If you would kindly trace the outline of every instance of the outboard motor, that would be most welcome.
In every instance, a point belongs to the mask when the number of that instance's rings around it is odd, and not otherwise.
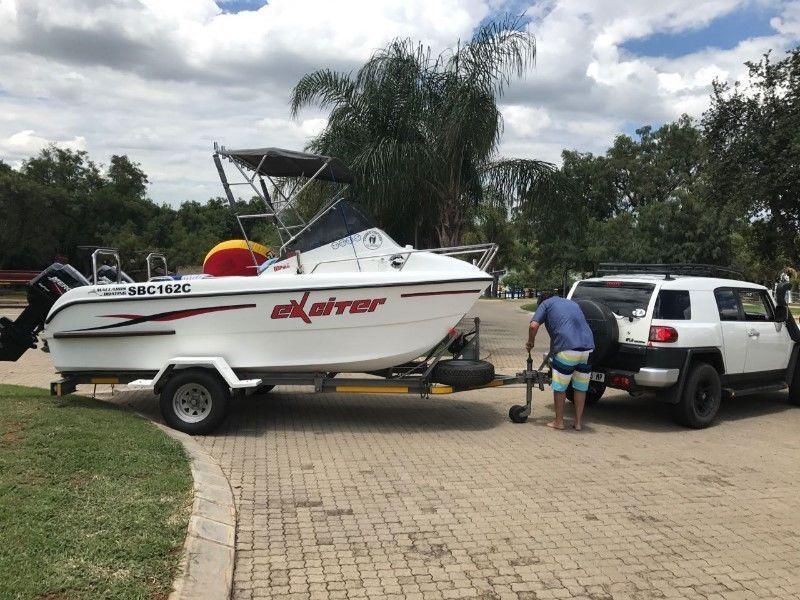
[[[28,283],[27,292],[28,305],[14,322],[5,317],[0,317],[0,361],[17,361],[27,349],[36,347],[38,333],[43,329],[45,319],[50,309],[59,297],[71,289],[91,284],[88,280],[72,266],[59,263],[54,263]]]

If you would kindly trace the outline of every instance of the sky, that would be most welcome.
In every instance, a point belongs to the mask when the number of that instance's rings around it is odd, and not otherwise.
[[[532,157],[557,163],[563,148],[602,154],[619,133],[633,134],[638,126],[668,122],[685,113],[697,118],[707,109],[712,80],[735,81],[746,77],[745,60],[756,60],[770,48],[777,56],[800,43],[800,0],[545,0],[533,3],[519,0],[196,0],[0,0],[0,159],[15,167],[48,144],[88,151],[94,160],[105,165],[112,154],[125,154],[142,165],[151,180],[149,193],[155,201],[177,205],[186,200],[204,200],[222,193],[211,158],[213,141],[232,147],[277,146],[300,149],[325,126],[325,113],[311,108],[292,120],[288,106],[290,91],[302,74],[320,68],[356,70],[373,52],[395,37],[413,37],[438,51],[470,38],[477,26],[501,15],[524,13],[537,44],[536,66],[509,87],[500,103],[505,127],[499,154],[506,157]]]

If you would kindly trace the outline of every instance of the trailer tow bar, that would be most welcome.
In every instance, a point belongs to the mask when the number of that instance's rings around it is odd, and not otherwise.
[[[526,405],[513,405],[509,410],[509,418],[515,423],[525,423],[532,412],[533,386],[536,385],[543,392],[545,383],[549,383],[549,377],[543,370],[547,363],[550,355],[546,354],[538,369],[533,370],[533,362],[530,351],[528,353],[525,371],[517,373],[517,379],[526,385]]]

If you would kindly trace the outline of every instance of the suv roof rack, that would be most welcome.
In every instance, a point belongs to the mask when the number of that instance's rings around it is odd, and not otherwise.
[[[664,275],[666,280],[672,280],[674,275],[702,277],[715,277],[745,279],[742,272],[732,268],[706,264],[679,263],[669,264],[614,263],[599,263],[595,271],[595,276],[602,276],[626,274],[637,274]]]

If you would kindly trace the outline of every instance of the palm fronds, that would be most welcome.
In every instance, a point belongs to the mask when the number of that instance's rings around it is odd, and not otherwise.
[[[435,56],[426,45],[407,39],[397,39],[375,53],[357,72],[345,74],[320,69],[303,77],[293,89],[291,100],[292,115],[311,105],[330,109],[327,128],[309,144],[313,150],[340,157],[350,165],[356,176],[355,194],[400,241],[418,241],[435,235],[442,244],[458,243],[482,203],[504,196],[507,208],[522,203],[547,178],[551,165],[537,161],[509,160],[492,162],[502,133],[502,118],[496,103],[511,80],[521,75],[535,60],[535,39],[524,29],[521,17],[510,17],[481,27],[470,41]]]

